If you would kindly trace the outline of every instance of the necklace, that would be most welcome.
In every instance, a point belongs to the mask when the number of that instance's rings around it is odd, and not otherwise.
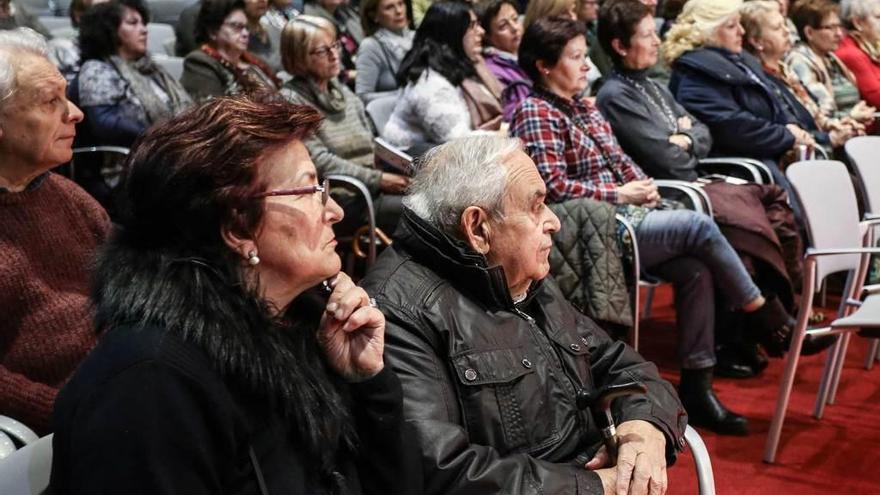
[[[615,72],[615,75],[619,77],[630,85],[636,88],[648,101],[664,118],[672,134],[678,133],[678,121],[673,111],[654,84],[648,80],[647,84],[651,90],[650,94],[642,82],[634,79],[620,72]]]

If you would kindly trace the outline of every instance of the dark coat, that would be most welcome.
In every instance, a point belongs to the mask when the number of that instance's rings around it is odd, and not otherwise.
[[[403,424],[400,383],[389,367],[365,382],[349,385],[334,377],[322,362],[314,334],[322,304],[307,304],[303,295],[293,305],[303,321],[287,325],[269,317],[257,297],[250,297],[221,270],[201,259],[127,246],[118,232],[99,262],[95,295],[97,328],[104,331],[99,343],[59,395],[55,408],[51,486],[55,494],[259,494],[258,471],[262,473],[269,494],[420,494],[421,474],[416,443]],[[333,454],[321,462],[307,449],[310,441],[296,425],[305,423],[301,397],[316,405],[320,416],[344,410],[335,431],[356,432],[357,437],[326,435],[325,423],[316,422],[317,443]]]
[[[795,145],[795,138],[784,126],[792,122],[772,91],[772,82],[766,79],[760,63],[751,55],[745,52],[737,55],[721,48],[701,48],[684,53],[674,62],[670,88],[677,101],[687,110],[709,127],[713,140],[712,155],[739,156],[775,161]],[[737,63],[748,66],[761,83],[752,78]]]
[[[577,393],[613,383],[640,381],[648,387],[649,394],[619,398],[613,405],[616,422],[639,419],[651,422],[666,435],[669,463],[681,447],[687,417],[671,385],[660,378],[656,368],[623,343],[611,340],[598,326],[567,302],[555,282],[548,278],[533,285],[524,301],[513,304],[502,267],[488,267],[485,258],[417,217],[411,210],[405,210],[391,247],[385,250],[362,284],[376,299],[387,318],[386,358],[403,382],[406,421],[417,429],[421,441],[426,493],[466,495],[577,494],[602,492],[598,476],[582,467],[597,449],[600,435],[589,413],[576,407]]]

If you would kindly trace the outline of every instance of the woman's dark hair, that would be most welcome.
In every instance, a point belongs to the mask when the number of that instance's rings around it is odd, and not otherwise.
[[[554,66],[558,61],[567,43],[578,36],[585,36],[586,28],[581,22],[564,17],[551,17],[536,19],[525,31],[518,52],[518,63],[530,78],[537,83],[542,80],[537,64],[540,59],[550,66]]]
[[[465,78],[473,76],[475,72],[473,65],[463,47],[463,39],[470,25],[470,5],[461,1],[449,0],[431,4],[415,34],[412,48],[406,55],[401,63],[397,76],[398,83],[403,86],[410,82],[416,82],[425,70],[429,68],[441,74],[457,87]]]
[[[201,6],[196,20],[195,37],[195,41],[200,44],[208,43],[211,39],[211,35],[215,34],[221,27],[229,14],[236,10],[240,10],[244,11],[245,7],[244,0],[202,0]]]
[[[520,13],[519,6],[514,0],[488,0],[477,4],[476,9],[476,13],[480,23],[485,32],[487,37],[491,34],[491,25],[492,21],[498,14],[502,6],[506,4],[511,6],[518,14]]]
[[[81,62],[94,59],[99,60],[106,60],[111,56],[117,54],[119,45],[118,30],[122,22],[125,7],[135,10],[140,14],[145,24],[149,22],[149,12],[145,4],[140,0],[114,0],[110,2],[97,4],[88,8],[80,19],[79,34],[79,43],[81,54]]]
[[[598,20],[598,40],[604,50],[610,57],[615,66],[620,66],[622,62],[621,56],[612,47],[613,39],[619,39],[623,46],[629,48],[630,41],[636,30],[638,24],[646,17],[653,14],[653,9],[647,6],[638,0],[606,0],[599,9]]]
[[[805,32],[806,27],[819,28],[827,17],[833,13],[839,13],[839,6],[828,0],[801,0],[794,3],[789,10],[789,16],[796,27],[800,38],[806,42],[807,38]]]

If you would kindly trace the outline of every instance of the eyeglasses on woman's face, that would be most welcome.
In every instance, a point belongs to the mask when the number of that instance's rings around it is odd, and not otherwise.
[[[325,178],[322,183],[313,185],[287,189],[272,190],[261,193],[255,196],[255,198],[260,199],[268,197],[281,196],[292,196],[305,195],[317,193],[321,192],[321,202],[322,206],[326,206],[329,198],[329,179]]]
[[[341,45],[339,41],[335,41],[329,45],[317,48],[317,49],[308,52],[310,55],[325,58],[330,58],[331,53],[338,54],[341,48]]]

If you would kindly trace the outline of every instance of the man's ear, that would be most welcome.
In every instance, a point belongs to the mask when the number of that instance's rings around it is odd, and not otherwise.
[[[613,49],[618,55],[622,57],[626,56],[627,48],[623,44],[619,38],[615,38],[611,40],[611,45]]]
[[[475,206],[468,206],[461,215],[461,229],[467,243],[477,252],[486,255],[490,249],[490,237],[491,227],[488,221],[488,216],[482,208]]]
[[[256,245],[252,239],[245,238],[235,233],[234,233],[229,227],[225,226],[221,228],[221,236],[226,245],[245,260],[249,258],[249,252],[256,252]]]

